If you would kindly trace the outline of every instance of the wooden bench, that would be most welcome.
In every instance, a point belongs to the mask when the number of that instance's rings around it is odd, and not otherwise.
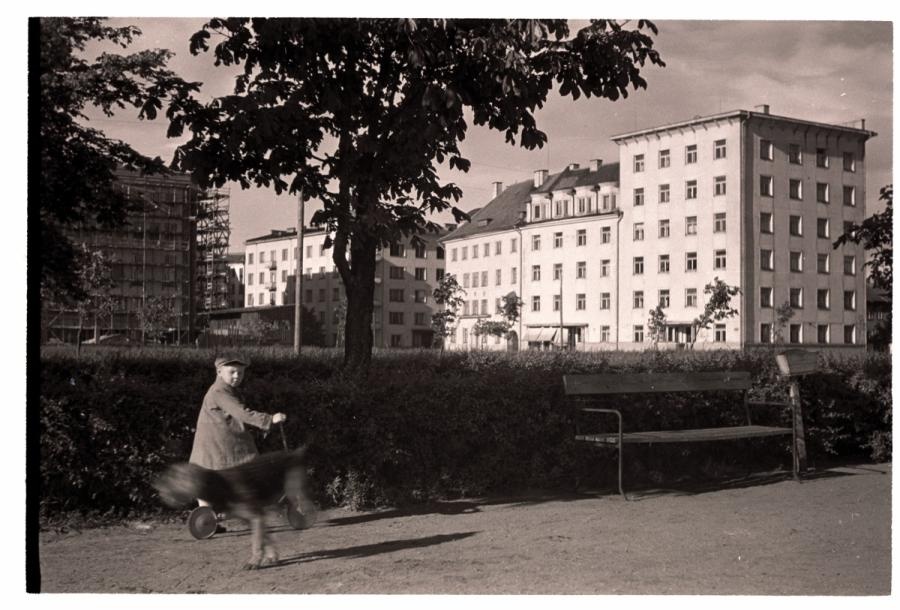
[[[799,480],[800,472],[805,469],[805,450],[799,399],[792,384],[791,400],[787,402],[763,402],[750,400],[751,377],[749,372],[733,371],[715,372],[669,373],[655,374],[608,374],[564,375],[565,394],[576,401],[580,413],[615,414],[618,424],[616,431],[581,433],[579,421],[585,418],[576,413],[576,441],[603,446],[614,446],[618,448],[618,479],[619,491],[626,500],[630,499],[624,491],[622,479],[623,445],[635,443],[644,444],[719,441],[747,438],[792,435],[793,472],[795,480]],[[627,429],[621,409],[585,406],[589,402],[605,396],[656,393],[698,393],[731,391],[741,393],[742,417],[746,423],[736,426],[713,427],[689,429],[640,431]],[[791,406],[793,414],[791,427],[755,425],[751,417],[751,407],[761,405]]]

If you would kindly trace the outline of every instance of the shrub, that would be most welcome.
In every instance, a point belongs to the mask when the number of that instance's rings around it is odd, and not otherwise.
[[[578,446],[573,439],[573,414],[563,394],[561,379],[565,373],[698,371],[727,369],[751,371],[757,398],[783,397],[788,389],[769,351],[605,353],[551,352],[498,353],[376,352],[368,380],[347,379],[339,372],[340,352],[324,349],[294,358],[288,350],[265,348],[249,352],[253,362],[244,388],[254,409],[287,412],[284,434],[290,447],[308,443],[312,484],[319,502],[359,507],[540,488],[570,489],[577,483],[614,486],[614,453]],[[64,353],[47,353],[42,356],[40,398],[42,513],[46,518],[62,511],[112,511],[123,514],[161,509],[149,483],[167,464],[188,459],[199,405],[214,376],[212,351],[104,350],[88,350],[79,361]],[[801,390],[811,462],[828,455],[891,459],[891,395],[889,355],[867,355],[851,358],[822,358],[822,372],[803,381]],[[716,477],[733,469],[785,465],[790,441],[778,439],[707,445],[629,447],[628,476],[656,480],[693,472]],[[635,428],[735,422],[734,394],[708,394],[631,397],[624,402]],[[257,437],[261,452],[282,448],[280,431]],[[789,411],[777,410],[767,414],[774,422],[789,424]]]

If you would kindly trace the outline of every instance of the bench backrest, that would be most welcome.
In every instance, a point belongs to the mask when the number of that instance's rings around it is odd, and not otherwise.
[[[675,392],[709,391],[724,390],[745,391],[751,388],[751,374],[745,371],[717,371],[713,372],[616,374],[599,374],[565,375],[563,378],[566,396],[587,396],[619,394]]]

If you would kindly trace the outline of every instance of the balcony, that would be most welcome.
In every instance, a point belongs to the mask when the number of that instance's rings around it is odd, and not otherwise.
[[[267,283],[266,284],[266,288],[270,291],[276,291],[277,289],[277,282],[269,282]]]

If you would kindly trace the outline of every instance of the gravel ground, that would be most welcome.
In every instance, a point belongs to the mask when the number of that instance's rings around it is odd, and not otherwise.
[[[778,473],[702,489],[660,492],[643,490],[633,503],[607,492],[572,496],[531,494],[510,498],[443,502],[409,511],[388,510],[359,512],[337,509],[323,512],[314,528],[297,532],[275,518],[271,530],[282,560],[278,565],[250,573],[239,569],[251,550],[249,531],[241,521],[227,521],[229,531],[204,541],[193,540],[184,524],[143,522],[67,533],[42,532],[40,547],[43,592],[137,593],[494,594],[644,594],[889,595],[891,590],[891,464],[836,467],[814,473],[800,485]]]

